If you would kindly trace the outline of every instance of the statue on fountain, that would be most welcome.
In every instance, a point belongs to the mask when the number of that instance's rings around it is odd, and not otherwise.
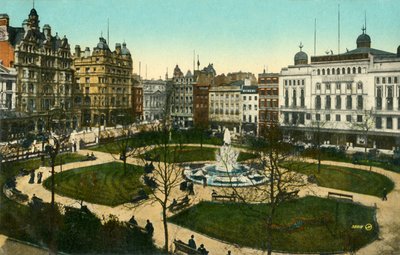
[[[224,139],[223,137],[224,144],[229,145],[231,144],[231,139],[230,132],[228,128],[225,128],[224,133]]]

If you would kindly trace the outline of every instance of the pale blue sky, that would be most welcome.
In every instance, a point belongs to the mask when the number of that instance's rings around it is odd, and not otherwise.
[[[364,23],[364,10],[367,14],[367,33],[371,36],[373,48],[394,52],[400,44],[400,5],[398,0],[269,0],[117,0],[35,0],[35,8],[39,15],[41,28],[45,24],[51,24],[53,33],[58,32],[60,36],[67,35],[72,49],[78,44],[83,48],[87,46],[92,48],[97,44],[100,34],[107,35],[107,17],[110,21],[110,43],[112,50],[116,43],[125,41],[133,56],[134,72],[138,72],[139,60],[142,64],[142,76],[145,76],[146,64],[148,78],[164,77],[167,67],[170,74],[177,63],[184,72],[193,68],[193,50],[200,55],[201,67],[213,62],[217,73],[225,73],[237,71],[249,71],[257,74],[262,72],[264,64],[268,66],[268,71],[279,72],[281,68],[293,63],[293,56],[297,52],[300,41],[304,44],[303,50],[311,56],[314,50],[314,19],[317,18],[317,55],[323,55],[326,50],[333,50],[336,54],[338,49],[337,10],[340,3],[341,15],[341,52],[355,48],[355,42]],[[20,26],[32,7],[32,0],[0,0],[0,13],[8,13],[12,26]]]

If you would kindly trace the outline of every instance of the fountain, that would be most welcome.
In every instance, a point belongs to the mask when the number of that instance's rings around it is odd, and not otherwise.
[[[265,182],[266,180],[265,176],[261,175],[255,170],[250,170],[249,166],[237,163],[238,153],[231,145],[231,138],[229,130],[225,128],[224,133],[224,143],[216,154],[216,158],[217,162],[214,164],[207,164],[201,167],[195,167],[193,168],[189,166],[185,169],[184,173],[186,177],[194,182],[202,184],[206,183],[211,186],[236,186],[240,187],[257,185]]]

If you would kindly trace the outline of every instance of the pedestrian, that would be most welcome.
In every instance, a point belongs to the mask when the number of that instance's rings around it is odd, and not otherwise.
[[[207,185],[207,177],[203,176],[203,187],[206,187]]]
[[[193,182],[189,182],[188,185],[187,190],[188,188],[189,194],[190,195],[194,195],[195,194],[194,191],[194,187]]]
[[[229,249],[227,255],[231,255],[231,251]]]
[[[147,223],[145,227],[146,230],[149,235],[152,236],[154,231],[154,228],[151,222],[147,219]]]
[[[188,246],[192,248],[192,249],[196,249],[197,248],[196,244],[194,240],[194,235],[191,235],[191,237],[188,242]]]
[[[387,200],[387,192],[386,188],[383,189],[382,200],[385,201]]]
[[[208,253],[209,252],[205,249],[204,244],[203,245],[202,243],[198,249],[198,253],[199,252],[203,255],[207,255]]]
[[[138,225],[137,221],[136,220],[134,215],[130,218],[129,223],[133,225]]]

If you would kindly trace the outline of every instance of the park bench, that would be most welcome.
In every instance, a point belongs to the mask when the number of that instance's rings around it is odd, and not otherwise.
[[[148,196],[146,192],[142,189],[140,191],[139,189],[138,195],[134,196],[131,201],[131,203],[135,203],[148,198]]]
[[[219,195],[214,193],[213,195],[212,193],[212,201],[219,201],[223,202],[227,201],[228,202],[236,202],[237,196],[235,194],[227,195]]]
[[[351,195],[340,193],[332,192],[328,192],[328,198],[334,197],[335,199],[335,197],[338,198],[347,199],[353,201],[353,195]]]
[[[281,201],[285,201],[294,199],[300,197],[298,196],[299,190],[294,190],[296,191],[287,192],[283,192],[278,195],[277,199]]]
[[[180,240],[176,240],[176,238],[173,243],[174,243],[175,247],[174,254],[196,254],[201,255],[202,253],[198,251],[197,250],[192,248],[185,243]]]
[[[145,234],[147,234],[147,230],[144,228],[136,224],[133,224],[129,222],[126,222],[126,224],[129,228],[134,229],[136,229]]]
[[[188,206],[190,201],[190,199],[183,199],[185,198],[181,199],[180,201],[175,204],[171,204],[168,208],[171,212],[177,211],[182,209]]]

